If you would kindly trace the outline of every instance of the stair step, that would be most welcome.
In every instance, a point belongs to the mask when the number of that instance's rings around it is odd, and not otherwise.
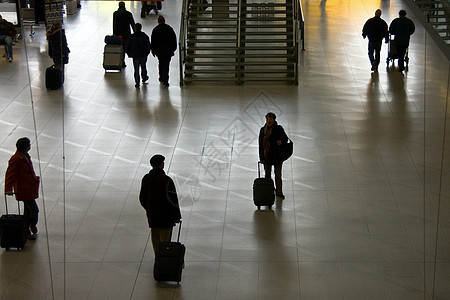
[[[272,58],[288,59],[294,56],[293,54],[266,54],[268,53],[260,54],[247,54],[238,56],[237,54],[207,54],[193,53],[195,54],[190,54],[186,55],[186,60],[189,58],[195,59],[196,58],[212,59],[217,58],[237,58],[239,57],[243,59],[256,59],[254,58],[263,59],[274,59]]]
[[[241,36],[266,36],[270,35],[273,36],[291,34],[292,36],[292,32],[280,31],[246,31],[248,32],[243,32],[242,31]],[[188,35],[199,35],[203,36],[207,35],[214,36],[236,36],[236,31],[217,32],[205,31],[198,31],[196,32],[189,32]]]
[[[450,25],[450,22],[449,21],[443,22],[436,22],[430,21],[429,24],[433,26],[446,25]]]
[[[241,28],[286,28],[286,24],[244,24],[246,25],[241,25]],[[208,28],[212,29],[213,28],[234,28],[228,24],[208,24]],[[205,26],[204,25],[194,24],[190,24],[189,27],[194,28],[205,28]],[[237,23],[236,25],[236,29],[237,27]]]
[[[236,61],[228,62],[206,61],[208,62],[202,61],[198,61],[200,62],[187,62],[184,64],[188,67],[196,67],[194,66],[203,67],[235,67],[236,65]],[[239,63],[243,66],[253,67],[270,66],[279,66],[281,62],[277,61],[273,61],[244,62],[246,61]]]
[[[205,45],[204,47],[214,47],[214,44],[220,44],[229,43],[236,44],[238,40],[210,39],[193,39],[189,38],[188,37],[187,42],[188,45],[197,44],[197,48],[199,43],[200,44],[210,44],[207,46]],[[265,44],[291,44],[294,42],[293,39],[272,39],[268,40],[258,39],[242,39],[240,44],[260,44],[258,43]],[[265,45],[264,47],[266,49],[267,49]],[[221,47],[223,46],[219,46],[217,47]]]
[[[264,47],[258,46],[254,46],[250,45],[238,47],[237,45],[224,46],[206,45],[202,45],[192,46],[188,44],[187,50],[202,51],[225,50],[238,50],[239,48],[243,51],[261,51],[261,52],[285,50],[292,50],[293,52],[294,48],[290,45],[264,45]]]
[[[184,82],[186,83],[195,82],[207,82],[228,81],[238,82],[253,81],[281,81],[285,82],[286,81],[290,82],[295,83],[295,78],[293,77],[245,77],[238,80],[234,77],[218,77],[206,76],[202,77],[196,76],[192,76],[194,77],[188,77],[184,78]]]
[[[224,38],[224,36],[218,37],[213,36],[209,37],[205,35],[189,35],[186,40],[191,44],[196,43],[209,44],[213,45],[216,43],[237,43],[237,37]],[[285,35],[280,35],[279,34],[280,38],[274,38],[265,40],[260,37],[262,36],[257,36],[255,37],[249,36],[246,38],[241,38],[241,42],[244,43],[254,44],[257,43],[277,43],[275,44],[282,43],[292,43],[293,41],[292,35],[288,34],[283,34]]]
[[[241,20],[243,22],[279,22],[283,21],[292,20],[292,18],[284,16],[282,17],[242,17]],[[200,17],[193,17],[189,19],[189,23],[191,24],[199,22],[206,22],[210,23],[215,22],[213,23],[224,22],[235,22],[237,25],[238,19],[239,18],[213,18],[215,19]]]

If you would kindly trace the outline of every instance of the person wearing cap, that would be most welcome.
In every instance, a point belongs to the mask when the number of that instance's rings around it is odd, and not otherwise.
[[[121,1],[120,0],[118,10],[113,13],[113,35],[117,36],[122,37],[122,44],[124,47],[127,43],[128,38],[131,34],[131,29],[135,32],[135,22],[132,13],[126,10],[125,6],[125,2]],[[122,57],[122,67],[126,67],[125,60],[125,54]]]
[[[149,228],[151,229],[151,240],[155,252],[160,242],[165,241],[170,241],[173,227],[182,220],[175,185],[172,179],[164,172],[164,163],[165,157],[159,154],[155,154],[150,160],[150,164],[153,168],[143,178],[141,184],[141,188],[139,196],[140,204],[146,211]]]
[[[404,61],[406,53],[407,48],[409,47],[410,37],[415,31],[415,26],[412,20],[406,17],[407,12],[403,9],[399,11],[399,17],[392,21],[389,27],[389,33],[395,36],[394,39],[394,44],[396,48],[398,57],[398,61],[399,71],[401,72],[405,70]]]
[[[288,142],[288,138],[282,126],[276,122],[276,115],[272,112],[270,112],[265,115],[266,123],[260,130],[259,137],[259,156],[260,162],[264,164],[265,174],[265,178],[271,178],[272,166],[274,166],[276,196],[281,199],[285,198],[282,188],[282,175],[281,177],[283,159],[280,157],[278,149],[280,145]]]
[[[38,232],[37,226],[39,209],[35,199],[39,197],[38,189],[40,180],[38,176],[36,176],[30,156],[28,152],[31,148],[30,141],[28,138],[24,137],[17,140],[16,145],[17,150],[11,158],[10,158],[5,176],[4,190],[5,194],[10,195],[15,194],[16,201],[23,201],[24,205],[24,215],[28,224],[27,235],[28,239],[35,240]]]
[[[171,58],[177,48],[177,42],[176,35],[172,27],[165,23],[165,18],[161,14],[158,18],[158,24],[153,30],[151,36],[151,43],[152,55],[158,57],[159,67],[159,80],[165,87],[169,87],[169,70]]]

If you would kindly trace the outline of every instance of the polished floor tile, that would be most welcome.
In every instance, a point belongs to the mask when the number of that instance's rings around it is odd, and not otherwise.
[[[82,1],[83,8],[74,15],[63,17],[71,53],[63,89],[51,92],[45,89],[45,69],[50,65],[44,32],[37,27],[34,37],[26,35],[14,45],[14,63],[0,59],[0,169],[5,171],[18,137],[27,136],[33,141],[30,153],[41,180],[39,239],[29,242],[23,251],[0,251],[0,299],[237,299],[319,299],[409,299],[449,299],[450,243],[448,173],[448,143],[445,139],[448,63],[404,2],[338,2],[309,0],[302,2],[306,29],[306,50],[299,53],[299,84],[295,86],[275,83],[233,85],[195,84],[180,87],[178,54],[171,60],[170,88],[161,87],[157,79],[157,60],[150,55],[148,65],[150,80],[138,90],[134,87],[132,61],[127,57],[127,68],[121,73],[105,72],[102,67],[103,38],[112,31],[112,14],[118,3],[107,1]],[[153,252],[145,213],[138,201],[141,177],[149,171],[149,159],[155,152],[166,155],[166,170],[176,184],[183,218],[181,241],[188,247],[181,285],[156,283],[153,278]],[[258,134],[267,111],[273,111],[295,145],[293,155],[283,166],[284,200],[277,200],[272,210],[257,210],[252,201],[252,183],[257,176]],[[362,25],[381,4],[385,21],[395,18],[399,9],[405,8],[416,24],[416,32],[411,38],[409,71],[403,74],[394,66],[385,67],[386,45],[382,50],[382,64],[378,72],[370,72],[366,41],[361,36]],[[157,23],[155,14],[141,20],[139,1],[127,1],[126,5],[148,35]],[[178,32],[181,1],[165,1],[161,13]],[[8,205],[13,213],[16,205]]]

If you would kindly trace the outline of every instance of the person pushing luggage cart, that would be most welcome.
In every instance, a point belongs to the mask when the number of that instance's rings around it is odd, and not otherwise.
[[[409,63],[409,58],[407,54],[410,40],[410,36],[415,32],[415,26],[412,20],[406,17],[407,12],[403,9],[399,11],[399,17],[392,21],[389,27],[389,34],[395,38],[390,37],[388,49],[388,56],[387,63],[389,66],[389,61],[394,59],[398,59],[398,68],[401,73],[406,69],[404,63]]]

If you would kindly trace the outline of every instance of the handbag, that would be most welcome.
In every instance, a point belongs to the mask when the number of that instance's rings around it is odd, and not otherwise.
[[[279,157],[283,162],[290,158],[292,156],[293,152],[293,142],[288,137],[288,139],[287,143],[282,143],[284,144],[279,145]]]

